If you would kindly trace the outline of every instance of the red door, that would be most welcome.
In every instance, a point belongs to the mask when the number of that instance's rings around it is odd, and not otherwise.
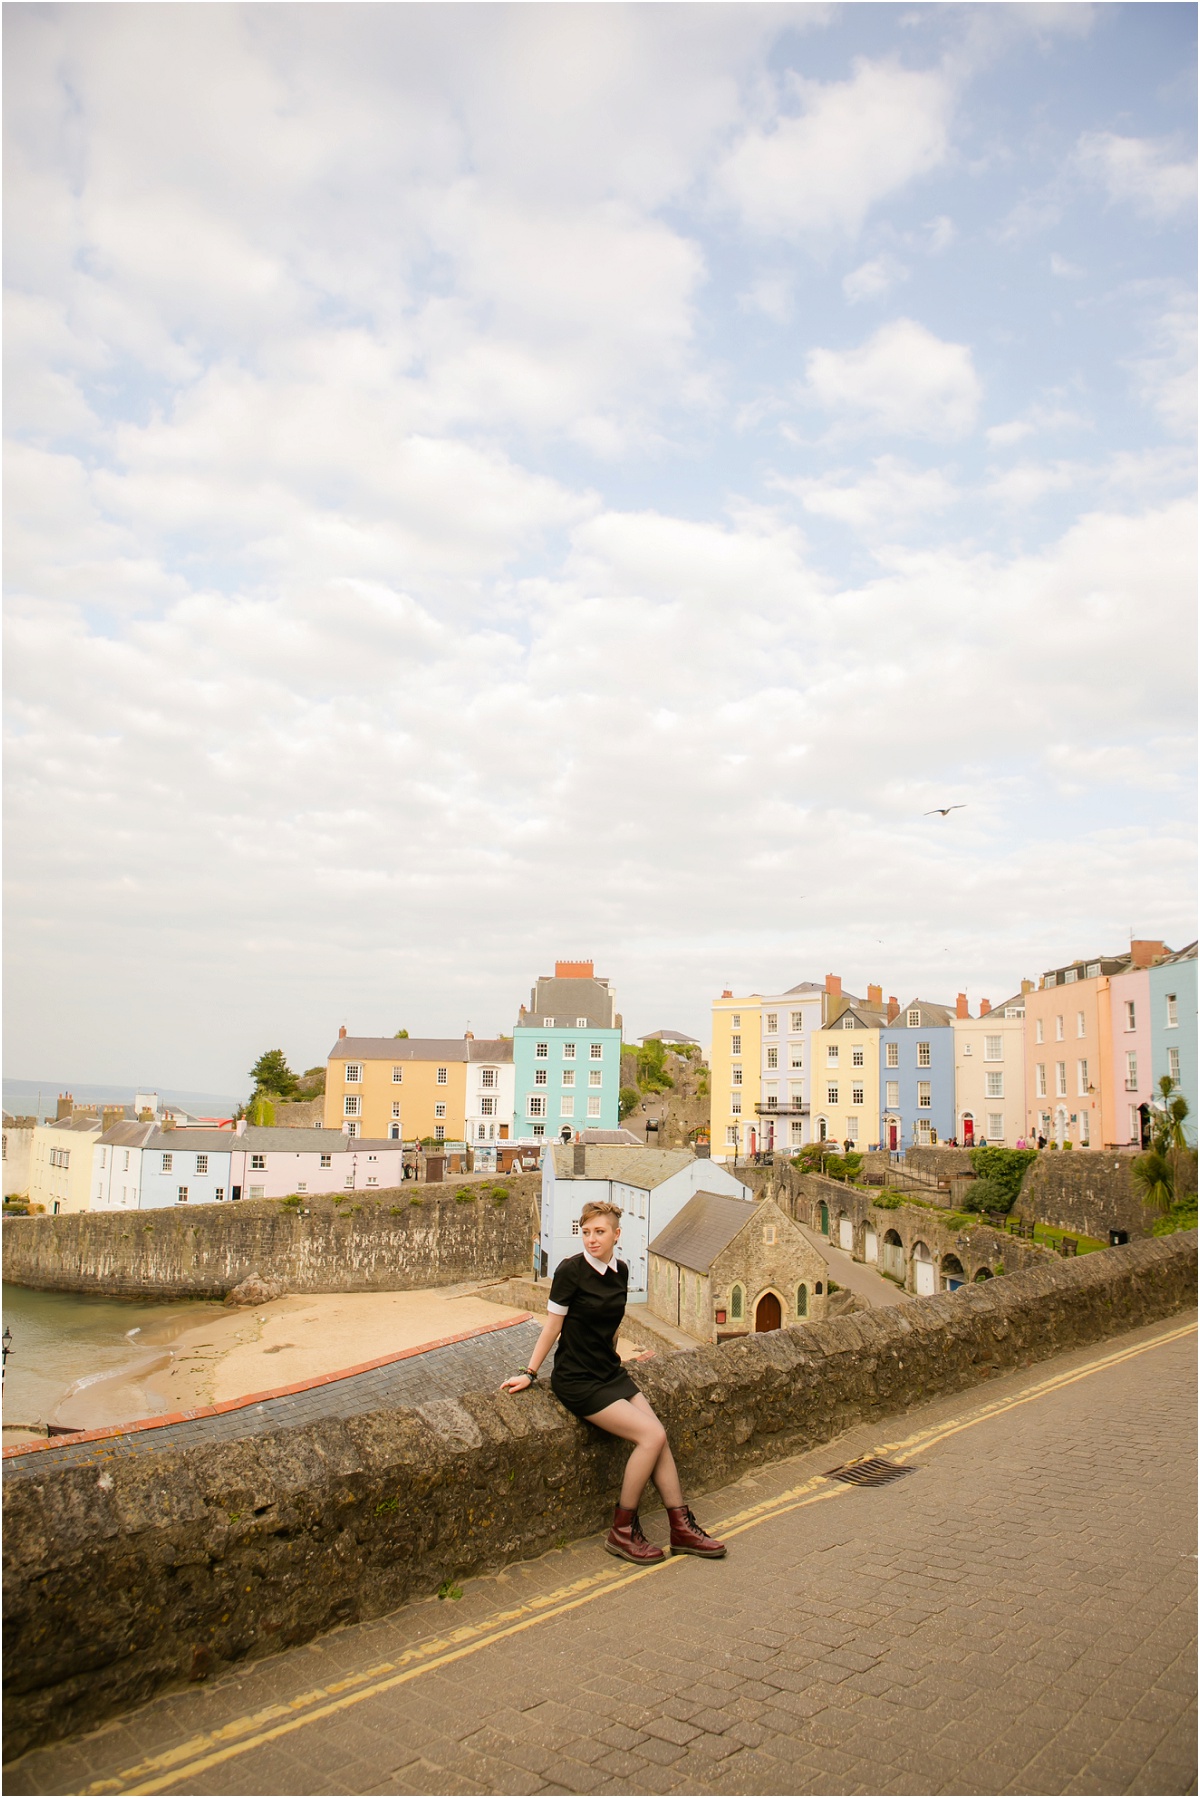
[[[898,1148],[898,1132],[896,1124],[893,1122],[889,1124],[889,1148],[894,1151]]]
[[[973,1141],[973,1116],[967,1115],[963,1119],[964,1142],[965,1146],[970,1146]]]

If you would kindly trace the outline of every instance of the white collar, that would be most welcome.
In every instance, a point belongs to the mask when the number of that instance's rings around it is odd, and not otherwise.
[[[585,1246],[582,1252],[585,1260],[596,1272],[603,1276],[611,1269],[615,1272],[617,1265],[617,1257],[615,1247],[612,1260],[607,1263],[601,1262],[588,1251]]]

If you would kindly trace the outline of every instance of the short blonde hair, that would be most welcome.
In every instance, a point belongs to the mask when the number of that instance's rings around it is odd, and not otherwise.
[[[621,1207],[608,1200],[589,1200],[583,1205],[580,1216],[580,1225],[593,1217],[604,1216],[612,1219],[614,1226],[618,1225],[623,1214]]]

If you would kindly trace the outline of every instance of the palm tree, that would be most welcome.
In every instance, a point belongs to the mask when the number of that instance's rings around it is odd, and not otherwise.
[[[1177,1158],[1188,1147],[1184,1125],[1190,1109],[1181,1093],[1174,1096],[1176,1084],[1170,1075],[1163,1075],[1158,1082],[1161,1103],[1154,1111],[1152,1147],[1133,1161],[1130,1172],[1143,1194],[1144,1201],[1166,1215],[1175,1202]]]
[[[1154,1123],[1154,1147],[1161,1155],[1186,1149],[1187,1143],[1184,1123],[1189,1113],[1189,1108],[1186,1100],[1181,1093],[1172,1098],[1177,1083],[1167,1073],[1159,1078],[1160,1103]]]

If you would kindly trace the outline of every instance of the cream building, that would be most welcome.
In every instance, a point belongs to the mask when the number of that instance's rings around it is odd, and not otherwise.
[[[82,1115],[37,1125],[34,1129],[30,1159],[28,1193],[31,1207],[41,1206],[49,1214],[84,1212],[90,1208],[92,1181],[93,1149],[101,1134],[102,1124],[98,1117]]]
[[[827,1141],[840,1146],[847,1141],[859,1151],[880,1140],[880,1037],[889,1019],[882,1005],[882,988],[868,987],[868,1002],[853,1001],[812,1037],[812,1138],[814,1142]]]
[[[965,993],[958,996],[957,1013],[952,1022],[954,1043],[955,1125],[958,1144],[968,1147],[984,1138],[988,1144],[1012,1147],[1026,1140],[1025,1089],[1025,999],[1033,984],[1025,980],[1019,993],[993,1008],[986,999],[981,1001],[979,1017],[971,1018]]]

